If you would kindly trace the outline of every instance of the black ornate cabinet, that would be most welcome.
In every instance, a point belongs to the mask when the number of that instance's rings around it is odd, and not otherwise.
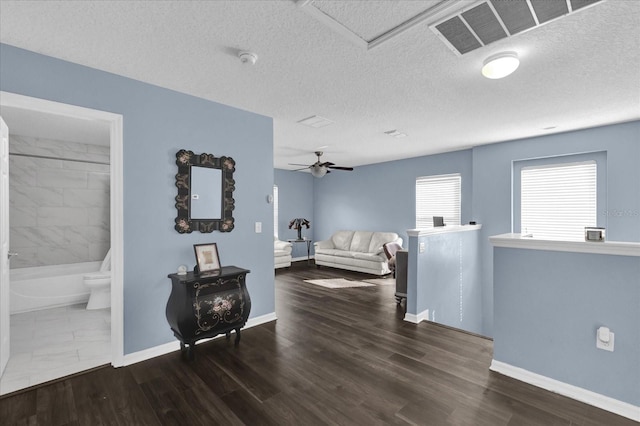
[[[195,344],[198,340],[214,337],[225,332],[228,341],[232,330],[236,331],[235,345],[240,342],[240,329],[246,324],[251,308],[251,300],[245,284],[246,275],[251,271],[233,266],[226,266],[216,273],[197,274],[189,271],[186,275],[171,274],[167,276],[172,280],[172,290],[166,308],[166,316],[169,324],[176,337],[180,340],[182,354],[186,354],[189,359],[194,359]]]

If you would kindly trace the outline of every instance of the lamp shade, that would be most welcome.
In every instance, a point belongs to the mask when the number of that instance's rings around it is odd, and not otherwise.
[[[519,65],[519,60],[516,52],[503,52],[492,56],[491,56],[485,60],[482,69],[482,75],[487,78],[492,79],[498,79],[506,77],[515,71]]]
[[[327,168],[323,166],[315,165],[314,166],[310,168],[311,173],[314,177],[319,178],[323,177],[327,172]]]

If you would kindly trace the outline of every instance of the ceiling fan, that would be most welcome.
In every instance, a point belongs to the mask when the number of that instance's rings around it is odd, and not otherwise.
[[[338,170],[353,171],[353,167],[347,167],[337,166],[330,162],[325,162],[321,163],[320,158],[324,153],[321,151],[316,151],[315,154],[318,158],[316,162],[312,165],[308,165],[289,163],[290,165],[305,166],[305,167],[295,170],[303,170],[310,169],[311,173],[314,177],[319,178],[323,177],[325,174],[330,173],[330,169],[334,170]]]

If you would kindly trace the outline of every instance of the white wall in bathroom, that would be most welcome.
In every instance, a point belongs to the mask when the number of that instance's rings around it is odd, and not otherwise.
[[[110,246],[109,191],[109,147],[15,135],[10,135],[9,141],[10,161],[10,240],[11,250],[20,254],[11,260],[11,268],[21,268],[46,265],[65,264],[102,260]],[[22,154],[49,157],[54,159],[23,156],[10,154]],[[102,162],[108,164],[97,164],[86,161]]]

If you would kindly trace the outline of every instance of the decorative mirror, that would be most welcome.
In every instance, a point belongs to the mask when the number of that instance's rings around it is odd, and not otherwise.
[[[233,196],[235,185],[233,174],[235,170],[235,161],[230,157],[216,157],[211,154],[204,153],[197,155],[191,151],[181,150],[176,153],[176,162],[178,169],[176,176],[176,185],[178,193],[175,198],[177,213],[175,229],[180,233],[190,233],[194,231],[209,233],[214,231],[229,232],[233,230],[234,226],[233,211],[235,206]]]

